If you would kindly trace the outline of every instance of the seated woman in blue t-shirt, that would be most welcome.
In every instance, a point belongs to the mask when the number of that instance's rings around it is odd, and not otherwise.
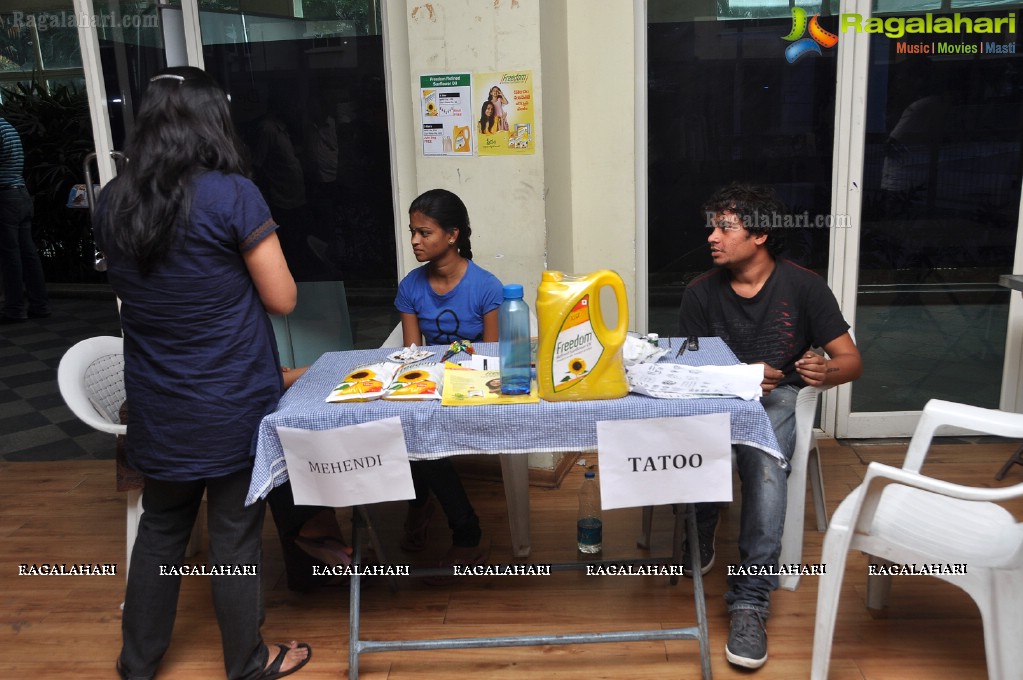
[[[453,192],[434,188],[415,199],[409,209],[411,242],[417,261],[428,263],[412,271],[399,284],[395,305],[401,316],[404,344],[446,345],[459,340],[494,342],[498,340],[498,310],[503,297],[502,284],[495,276],[472,262],[469,218],[465,205]],[[431,490],[447,516],[453,535],[453,544],[441,565],[480,564],[486,557],[479,547],[481,536],[479,520],[449,459],[413,461],[411,467],[417,497],[410,502],[401,547],[411,553],[425,548],[427,531],[434,509],[430,496]],[[432,579],[441,583],[447,579]]]

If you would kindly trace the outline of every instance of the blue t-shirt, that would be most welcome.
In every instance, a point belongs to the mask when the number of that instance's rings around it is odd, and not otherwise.
[[[433,291],[427,277],[427,266],[422,266],[411,272],[400,282],[395,300],[395,306],[399,312],[416,314],[426,345],[445,345],[460,340],[479,341],[483,337],[483,316],[499,307],[503,299],[503,286],[496,276],[480,267],[470,260],[464,276],[454,288],[442,296]]]
[[[275,408],[283,389],[276,344],[269,320],[241,255],[276,229],[265,201],[253,183],[242,176],[208,172],[194,180],[189,224],[179,229],[169,255],[147,276],[140,275],[133,259],[124,255],[107,233],[96,234],[107,259],[109,281],[121,301],[121,319],[125,340],[125,383],[128,408],[126,451],[128,463],[151,478],[178,481],[224,476],[252,466],[252,443],[261,419]],[[101,229],[119,227],[96,220]]]

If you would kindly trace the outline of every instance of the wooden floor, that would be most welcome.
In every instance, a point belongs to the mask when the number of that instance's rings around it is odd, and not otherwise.
[[[111,678],[120,642],[120,604],[123,591],[125,502],[114,486],[112,460],[0,464],[0,618],[0,676],[19,678]],[[380,581],[364,591],[363,634],[368,639],[589,632],[688,626],[694,620],[691,584],[687,579],[672,587],[666,578],[593,576],[569,570],[546,577],[470,577],[449,588],[428,587],[411,578],[404,579],[395,595]],[[849,558],[830,676],[833,680],[896,678],[967,680],[986,677],[981,622],[973,602],[955,587],[929,577],[897,578],[888,611],[873,614],[864,607],[866,559],[857,553]],[[367,654],[361,658],[361,676],[367,680],[443,678],[642,679],[699,678],[698,645],[690,640],[561,646]],[[347,675],[347,589],[330,588],[299,595],[284,588],[279,548],[268,519],[263,570],[267,610],[264,632],[267,641],[302,639],[314,647],[312,662],[296,678],[338,678]],[[218,634],[205,577],[186,577],[182,590],[173,644],[163,662],[159,678],[223,678]],[[805,576],[797,592],[776,591],[769,624],[770,660],[756,675],[759,680],[806,678],[809,672],[817,582]],[[575,466],[559,490],[531,489],[533,563],[575,560],[574,515],[581,468]],[[926,472],[964,483],[999,486],[1023,482],[1023,467],[1016,466],[1003,483],[992,477],[1016,446],[1012,442],[941,445],[931,454]],[[724,599],[726,565],[736,560],[737,505],[732,504],[719,530],[718,565],[706,578],[713,671],[715,678],[748,677],[723,659],[728,622]],[[829,441],[823,454],[829,511],[859,482],[870,460],[900,465],[904,446],[897,443],[845,446]],[[465,480],[481,518],[493,563],[511,563],[502,487],[494,481]],[[397,550],[402,503],[375,505],[375,519],[392,562],[428,564],[446,548],[447,531],[436,521],[428,551],[414,558]],[[642,557],[634,545],[639,526],[638,510],[605,513],[605,557]],[[18,576],[20,563],[118,563],[118,576]],[[821,539],[808,503],[804,563],[819,563]],[[655,553],[668,551],[671,512],[661,507],[655,518]],[[1010,508],[1021,517],[1023,502]]]

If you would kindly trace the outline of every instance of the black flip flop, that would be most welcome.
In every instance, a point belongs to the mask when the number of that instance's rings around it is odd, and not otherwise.
[[[277,646],[280,651],[271,664],[262,673],[259,677],[259,680],[274,680],[278,678],[282,678],[292,674],[304,667],[310,661],[312,654],[311,647],[306,643],[299,643],[295,648],[304,648],[308,650],[308,655],[304,660],[293,668],[287,671],[281,672],[280,669],[285,659],[286,655],[292,648],[286,645],[278,643]]]

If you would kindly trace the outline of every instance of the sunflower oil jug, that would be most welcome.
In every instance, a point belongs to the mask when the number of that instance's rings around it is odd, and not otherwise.
[[[570,275],[557,271],[544,271],[537,292],[536,311],[538,322],[537,375],[539,396],[546,401],[568,401],[621,398],[629,392],[622,357],[622,348],[627,335],[628,310],[624,284],[619,274],[609,270],[600,270],[586,275]],[[607,326],[601,308],[600,290],[606,286],[613,290],[617,308],[617,326],[612,329]]]

